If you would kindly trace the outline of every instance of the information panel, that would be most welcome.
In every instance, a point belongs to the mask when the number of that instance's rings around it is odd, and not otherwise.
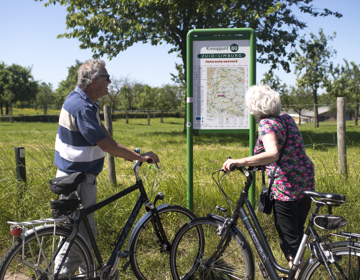
[[[192,100],[193,104],[193,129],[197,130],[202,129],[218,130],[229,129],[249,129],[249,115],[244,105],[245,101],[244,97],[249,85],[250,49],[250,40],[202,40],[200,41],[193,41],[193,55],[192,59],[193,65],[193,86],[192,90],[193,96]]]
[[[187,92],[187,204],[189,209],[193,209],[193,134],[240,133],[249,133],[249,155],[253,154],[255,142],[255,122],[253,116],[246,111],[245,104],[245,94],[248,88],[255,83],[256,51],[256,40],[254,30],[249,28],[227,28],[223,29],[199,29],[191,30],[187,35],[187,65],[186,70]],[[255,179],[248,195],[252,204],[253,203]]]

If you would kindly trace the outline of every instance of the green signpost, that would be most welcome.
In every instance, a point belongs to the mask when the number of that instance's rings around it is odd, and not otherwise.
[[[187,156],[187,207],[193,211],[193,134],[210,133],[249,133],[249,155],[253,154],[255,139],[255,122],[252,115],[248,114],[245,107],[245,94],[247,89],[256,82],[256,40],[254,30],[249,28],[240,28],[238,29],[202,29],[190,31],[187,35]],[[250,201],[253,202],[254,196],[254,185],[250,191]]]

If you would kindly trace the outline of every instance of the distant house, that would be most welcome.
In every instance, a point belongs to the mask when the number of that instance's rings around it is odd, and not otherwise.
[[[318,114],[319,122],[334,121],[336,121],[337,117],[337,114],[335,113],[330,112],[330,106],[321,106],[319,107],[318,108]],[[314,122],[314,114],[313,110],[307,110],[303,109],[301,113],[301,123],[307,123]],[[299,114],[298,114],[291,109],[286,111],[282,111],[283,115],[285,113],[290,115],[295,121],[297,123],[299,123]],[[350,116],[346,114],[346,120],[350,120]]]

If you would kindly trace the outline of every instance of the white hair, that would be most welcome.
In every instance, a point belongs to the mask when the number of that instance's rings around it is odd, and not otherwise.
[[[92,83],[95,78],[99,79],[100,75],[104,74],[103,69],[104,67],[105,69],[105,62],[102,60],[93,59],[85,61],[79,68],[78,71],[78,77],[77,86],[84,90]]]
[[[281,111],[281,106],[280,95],[276,90],[271,89],[269,85],[254,85],[249,88],[246,94],[245,99],[245,105],[249,113],[254,115],[255,119],[258,121],[265,118],[279,116]]]

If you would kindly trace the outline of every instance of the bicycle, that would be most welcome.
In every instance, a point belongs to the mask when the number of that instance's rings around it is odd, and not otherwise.
[[[330,233],[322,236],[315,230],[314,225],[327,230],[339,229],[347,223],[343,217],[332,215],[332,206],[339,206],[345,202],[345,196],[341,195],[311,191],[304,191],[304,195],[310,197],[315,204],[298,251],[293,261],[292,269],[281,267],[276,261],[257,218],[254,210],[248,198],[248,192],[253,179],[252,173],[257,171],[259,167],[238,167],[232,166],[232,170],[238,169],[246,178],[245,186],[236,202],[232,201],[222,186],[223,178],[230,173],[224,173],[221,177],[222,169],[213,173],[213,178],[218,187],[220,192],[234,210],[231,216],[226,215],[227,209],[217,206],[215,207],[222,212],[223,216],[209,214],[205,217],[194,219],[183,226],[176,235],[172,245],[170,256],[170,263],[173,280],[200,279],[244,279],[251,280],[255,279],[255,271],[254,256],[249,242],[237,225],[238,220],[241,219],[260,258],[259,267],[264,279],[312,280],[325,279],[360,279],[360,243],[356,241],[360,236],[359,234],[346,232]],[[311,254],[300,271],[297,271],[307,246],[310,250]],[[327,205],[329,214],[320,216],[319,209]],[[344,238],[345,240],[333,243],[329,242],[332,236]],[[283,273],[286,277],[279,278],[278,272]],[[250,215],[244,210],[245,205]],[[215,174],[219,174],[216,179]]]
[[[159,279],[159,275],[165,274],[170,276],[169,259],[169,254],[173,237],[182,224],[196,217],[192,212],[185,208],[180,206],[165,204],[156,207],[156,202],[163,199],[164,195],[160,192],[155,196],[156,189],[152,188],[152,193],[155,198],[153,203],[150,202],[139,174],[142,162],[136,161],[133,166],[137,183],[88,208],[83,208],[79,197],[79,204],[76,208],[78,215],[65,216],[24,222],[7,222],[14,227],[13,234],[19,238],[14,237],[14,245],[8,250],[0,264],[0,279],[72,279],[96,279],[103,280],[108,279],[115,280],[119,278],[118,264],[121,259],[127,260],[122,270],[127,270],[129,263],[137,279]],[[107,205],[139,189],[140,194],[130,215],[125,225],[113,244],[114,248],[107,262],[103,261],[98,247],[90,228],[87,216]],[[64,262],[69,254],[76,254],[73,252],[79,252],[83,261],[81,265],[81,271],[67,275],[60,274]],[[147,212],[137,223],[131,233],[126,250],[121,250],[138,214],[143,204]],[[77,231],[81,221],[83,221],[90,239],[91,247]],[[59,266],[55,271],[55,260],[63,246],[66,252]],[[77,190],[77,185],[71,186],[73,192]],[[158,179],[154,180],[154,185],[158,186]],[[159,170],[156,164],[155,168],[159,174]]]

